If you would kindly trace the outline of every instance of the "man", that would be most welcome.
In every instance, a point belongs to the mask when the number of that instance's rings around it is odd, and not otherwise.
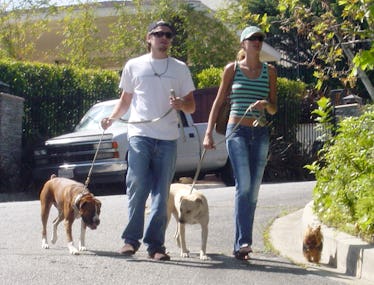
[[[174,175],[177,150],[177,140],[179,136],[177,114],[176,110],[181,110],[187,113],[195,112],[195,101],[192,93],[195,88],[188,68],[186,64],[168,55],[172,39],[175,35],[174,29],[169,22],[159,21],[149,25],[146,39],[149,53],[129,60],[123,70],[119,86],[122,90],[121,98],[110,116],[102,120],[102,128],[107,128],[130,109],[130,114],[128,129],[129,146],[128,159],[128,168],[126,182],[129,203],[128,208],[129,222],[122,235],[125,244],[120,250],[120,254],[129,256],[135,254],[141,245],[140,240],[146,245],[149,257],[155,260],[170,260],[170,256],[166,254],[164,243],[167,223],[167,203],[171,181]],[[145,217],[145,204],[150,193],[152,198],[151,209],[148,222],[143,236]],[[155,122],[148,121],[156,118],[161,118]],[[174,90],[176,96],[171,96],[171,90]],[[143,123],[131,124],[132,122],[146,121]],[[168,114],[170,108],[176,109]]]

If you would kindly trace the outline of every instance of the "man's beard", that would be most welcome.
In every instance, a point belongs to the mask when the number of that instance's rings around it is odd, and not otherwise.
[[[158,47],[158,51],[161,52],[166,52],[168,49],[168,47],[164,46],[160,46],[162,47]]]

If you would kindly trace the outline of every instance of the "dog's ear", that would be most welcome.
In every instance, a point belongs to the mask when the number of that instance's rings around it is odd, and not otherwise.
[[[100,214],[101,210],[101,205],[102,205],[100,200],[99,200],[95,198],[94,197],[95,202],[96,202],[98,214]]]
[[[94,200],[96,203],[99,209],[101,209],[101,205],[102,205],[100,200],[99,200],[96,198],[94,198]]]
[[[79,203],[79,209],[81,212],[87,202],[86,200],[81,200]]]

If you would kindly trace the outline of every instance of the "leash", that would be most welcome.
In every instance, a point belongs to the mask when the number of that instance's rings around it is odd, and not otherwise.
[[[169,109],[169,110],[165,112],[162,116],[152,119],[147,120],[133,121],[125,120],[120,118],[119,120],[128,124],[134,124],[147,123],[156,122],[165,117],[174,109],[172,108]]]
[[[86,189],[87,187],[88,189],[88,183],[89,185],[91,175],[92,173],[93,167],[99,151],[100,147],[105,131],[105,129],[104,129],[100,138],[95,154],[93,160],[91,164],[91,167],[90,167],[88,175],[84,185]]]
[[[99,141],[97,148],[95,152],[94,157],[91,164],[87,178],[84,185],[87,190],[88,188],[88,184],[89,184],[92,173],[93,168],[102,142],[104,134],[105,134],[105,130],[103,130],[102,134]],[[171,108],[161,116],[153,119],[148,120],[136,121],[130,121],[122,119],[118,119],[126,123],[130,124],[149,123],[158,121],[168,115],[173,109],[174,108]]]
[[[178,112],[180,111],[176,111],[177,113],[178,122],[180,127],[183,140],[183,142],[186,142],[186,139],[183,125],[180,113]],[[174,89],[170,89],[170,93],[172,98],[176,99],[176,97]]]
[[[235,125],[231,132],[220,141],[214,145],[216,146],[224,142],[233,135],[235,131],[238,127],[248,112],[251,112],[253,109],[253,104],[250,104],[240,119]],[[202,162],[204,158],[206,153],[206,149],[204,148],[197,167],[193,181],[191,186],[190,193],[191,194],[195,185],[197,181],[197,179],[200,173]],[[261,115],[256,117],[256,119],[253,123],[254,127],[261,126],[264,122],[264,120]]]

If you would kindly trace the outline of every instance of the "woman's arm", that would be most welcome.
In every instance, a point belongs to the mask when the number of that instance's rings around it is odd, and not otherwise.
[[[217,95],[213,103],[209,116],[207,128],[205,135],[204,141],[203,143],[205,148],[213,148],[214,144],[212,136],[213,131],[219,114],[218,113],[224,101],[227,100],[228,92],[230,91],[235,71],[235,63],[233,62],[225,66],[223,73],[221,82],[218,90]]]

